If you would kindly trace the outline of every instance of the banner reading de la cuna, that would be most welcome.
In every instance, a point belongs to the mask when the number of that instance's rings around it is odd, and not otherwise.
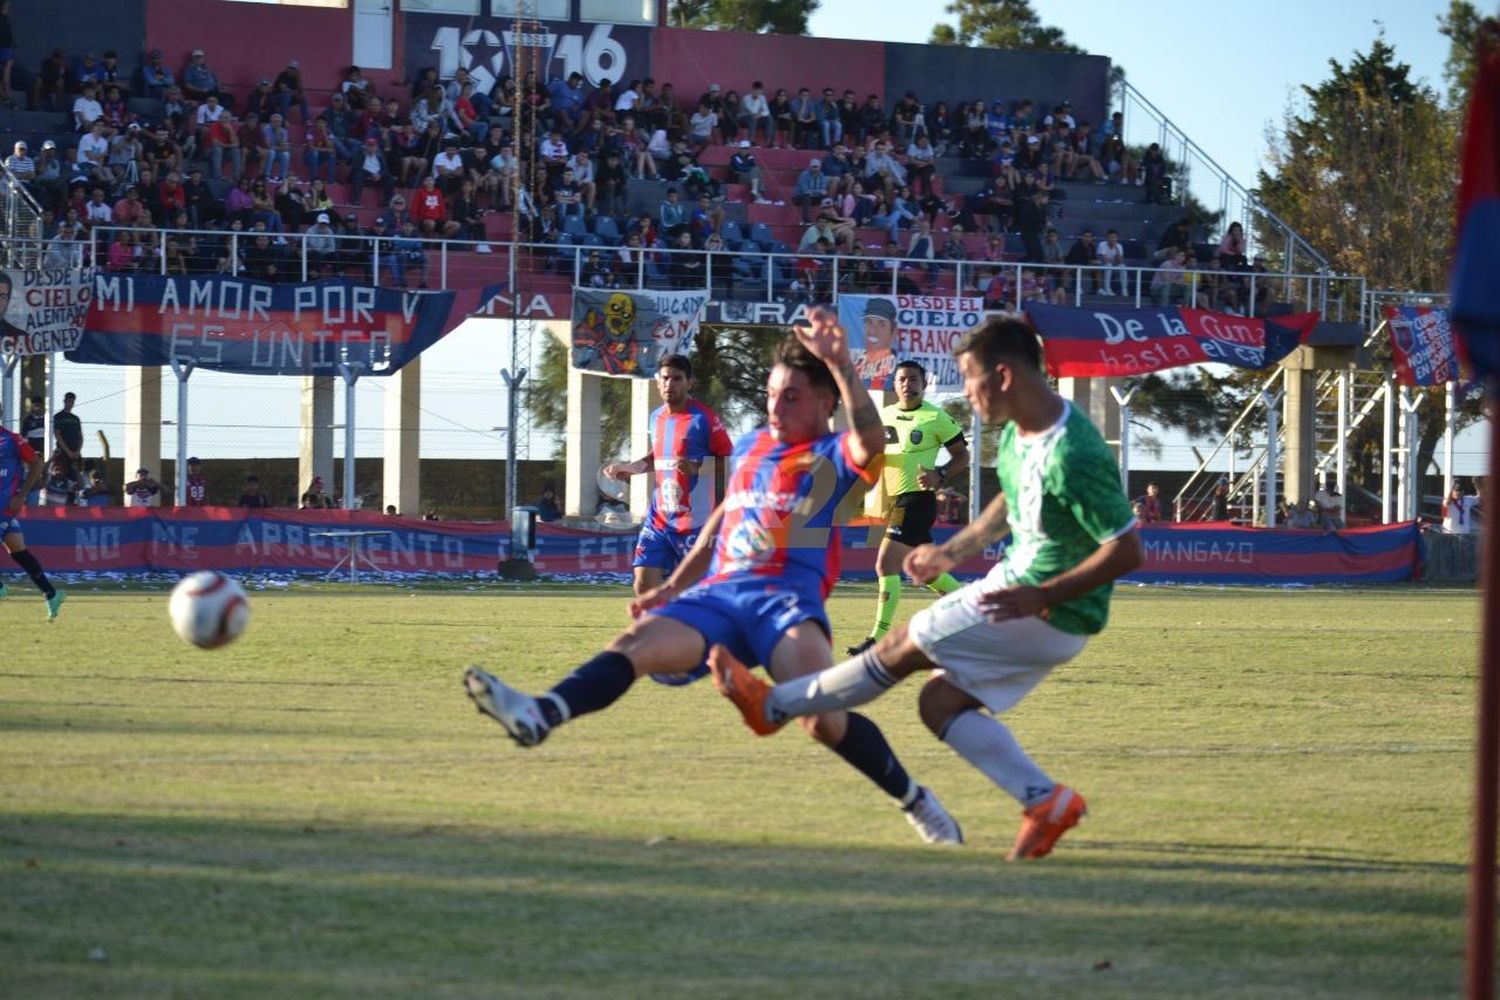
[[[577,369],[611,376],[653,378],[662,358],[687,351],[697,333],[707,297],[706,292],[622,291],[574,287],[570,363]]]

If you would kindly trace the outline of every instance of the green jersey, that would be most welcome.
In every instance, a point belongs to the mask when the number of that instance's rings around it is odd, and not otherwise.
[[[923,471],[934,470],[940,447],[962,438],[962,427],[941,408],[925,400],[915,408],[903,410],[898,402],[884,407],[881,412],[886,441],[883,476],[884,491],[891,497],[923,490],[917,479]]]
[[[996,472],[1006,501],[1012,537],[1000,564],[1007,586],[1036,585],[1077,566],[1101,545],[1125,534],[1137,523],[1121,485],[1117,462],[1098,430],[1084,414],[1067,402],[1064,416],[1043,434],[1020,436],[1014,424],[1007,424],[1000,434]],[[1052,608],[1049,620],[1054,627],[1071,634],[1094,634],[1104,629],[1113,584],[1106,584]]]

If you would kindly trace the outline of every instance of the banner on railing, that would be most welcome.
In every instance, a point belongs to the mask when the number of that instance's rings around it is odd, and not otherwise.
[[[1136,375],[1188,365],[1214,363],[1258,370],[1277,362],[1296,349],[1318,322],[1318,313],[1293,314],[1264,319],[1184,308],[1116,309],[1085,309],[1032,303],[1025,311],[1044,339],[1047,371],[1055,377],[1114,377]]]
[[[93,305],[80,343],[66,354],[70,361],[104,365],[163,366],[175,361],[190,362],[203,369],[257,375],[334,375],[341,363],[359,367],[364,375],[390,375],[448,333],[455,295],[451,292],[417,292],[373,287],[345,279],[276,284],[228,276],[194,277],[129,276],[101,273],[96,278]]]
[[[847,294],[838,296],[839,321],[849,333],[851,350],[858,374],[870,389],[892,389],[895,366],[902,361],[916,361],[926,370],[929,390],[957,390],[963,386],[952,350],[963,332],[979,324],[986,314],[981,298],[933,295],[865,295]]]
[[[616,291],[574,287],[572,310],[572,367],[611,376],[654,378],[660,358],[688,350],[697,333],[708,294],[703,292]]]
[[[77,347],[82,336],[94,291],[94,273],[92,269],[45,268],[0,270],[0,359],[16,356],[42,355],[73,350]]]
[[[1398,384],[1409,386],[1433,386],[1458,379],[1459,375],[1453,328],[1447,308],[1420,306],[1386,306],[1383,310],[1390,332],[1394,366]]]
[[[508,555],[509,525],[503,522],[432,522],[362,511],[255,510],[227,507],[165,509],[64,507],[28,509],[22,515],[28,546],[52,572],[189,572],[207,568],[238,572],[327,572],[346,556],[349,539],[338,534],[353,529],[363,532],[361,568],[401,573],[470,574],[495,572],[498,560]],[[1131,582],[1288,585],[1399,582],[1418,578],[1423,554],[1417,524],[1409,523],[1335,532],[1186,525],[1156,525],[1143,528],[1144,564],[1126,579]],[[538,571],[562,576],[607,573],[629,574],[636,533],[593,531],[546,524],[539,526],[534,557]],[[848,578],[872,579],[884,523],[845,528],[841,533],[841,574]],[[956,568],[965,578],[981,576],[1001,553],[999,544]],[[935,542],[945,542],[959,527],[942,523],[933,529]],[[0,580],[23,571],[9,560],[0,560]]]

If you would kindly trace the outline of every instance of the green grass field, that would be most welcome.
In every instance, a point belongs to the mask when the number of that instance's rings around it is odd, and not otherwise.
[[[593,652],[623,621],[624,591],[339,589],[311,585],[253,595],[252,628],[234,647],[208,654],[180,645],[166,625],[166,592],[74,593],[57,624],[46,625],[35,593],[13,586],[0,622],[0,994],[4,997],[1010,997],[1402,997],[1455,995],[1460,984],[1478,598],[1471,593],[1412,590],[1322,592],[1124,589],[1108,632],[1007,717],[1043,765],[1087,794],[1092,813],[1048,860],[1005,864],[1019,810],[917,724],[913,683],[870,708],[915,776],[935,789],[966,827],[965,849],[926,848],[874,786],[796,732],[755,740],[706,683],[679,690],[642,683],[611,711],[566,728],[537,750],[519,751],[461,695],[461,667],[476,661],[536,688]],[[841,646],[863,633],[873,590],[846,587],[830,605]]]

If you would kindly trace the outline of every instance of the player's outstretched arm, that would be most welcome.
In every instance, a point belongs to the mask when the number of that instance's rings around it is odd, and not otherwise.
[[[14,492],[6,509],[6,515],[14,516],[25,503],[26,497],[39,486],[43,478],[45,467],[45,460],[41,455],[37,455],[32,461],[28,470],[27,477],[22,485]]]
[[[615,462],[607,463],[601,471],[605,476],[619,481],[623,481],[634,475],[644,474],[652,471],[654,464],[653,456],[649,453],[642,458],[628,462]]]
[[[884,430],[879,411],[855,369],[849,351],[847,332],[839,322],[835,310],[819,305],[810,311],[805,322],[794,326],[795,333],[807,349],[825,363],[833,374],[850,424],[850,457],[863,470],[885,451]]]
[[[1143,550],[1138,530],[1133,528],[1124,534],[1101,545],[1085,559],[1071,569],[1047,580],[1039,586],[1023,586],[1007,588],[981,595],[979,604],[991,620],[998,621],[1042,614],[1046,609],[1085,594],[1135,570],[1143,561]]]
[[[685,555],[668,579],[658,586],[630,601],[629,610],[633,618],[647,611],[665,604],[700,580],[706,573],[710,563],[723,512],[722,503],[710,515],[691,548]]]
[[[918,546],[908,553],[903,563],[903,568],[907,575],[920,584],[926,584],[969,558],[979,555],[990,543],[1003,536],[1007,528],[1007,507],[1004,495],[1000,493],[983,509],[977,517],[942,545],[929,544]]]

